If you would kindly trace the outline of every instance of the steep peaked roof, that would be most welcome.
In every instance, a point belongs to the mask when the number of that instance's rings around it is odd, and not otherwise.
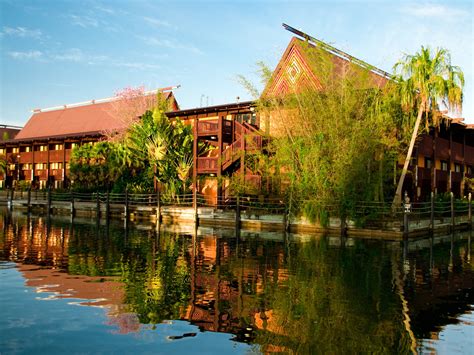
[[[321,74],[318,70],[318,64],[314,62],[314,58],[308,57],[308,52],[313,48],[319,48],[331,54],[331,58],[334,74],[342,74],[346,72],[351,64],[358,64],[336,54],[326,50],[326,48],[317,46],[311,43],[302,40],[294,36],[290,42],[272,75],[272,77],[269,83],[262,93],[262,97],[277,96],[293,93],[298,88],[304,88],[311,87],[317,89],[322,88],[321,82],[318,78]],[[381,75],[366,68],[360,67],[363,70],[367,70],[370,78],[375,87],[383,87],[389,80],[387,76]]]
[[[104,102],[97,102],[93,101],[86,104],[66,106],[62,108],[47,110],[35,110],[33,114],[25,126],[15,137],[15,141],[45,138],[90,135],[94,134],[98,135],[104,132],[118,131],[126,128],[124,122],[119,119],[113,114],[114,110],[114,104],[119,100],[111,99]],[[171,103],[172,109],[175,110],[179,108],[172,92],[168,91],[162,93],[164,99]]]

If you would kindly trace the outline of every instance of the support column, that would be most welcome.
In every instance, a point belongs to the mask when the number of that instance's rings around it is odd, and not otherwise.
[[[198,185],[197,187],[198,165],[198,119],[197,114],[194,119],[193,132],[194,139],[193,142],[193,206],[197,206],[197,202],[196,200]]]
[[[218,153],[217,174],[217,202],[218,206],[221,203],[222,199],[222,183],[221,179],[222,175],[222,162],[223,140],[223,116],[219,116],[218,119]]]

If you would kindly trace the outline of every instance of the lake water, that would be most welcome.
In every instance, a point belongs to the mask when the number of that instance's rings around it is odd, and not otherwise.
[[[123,223],[115,222],[107,226],[77,219],[71,224],[68,218],[55,217],[48,221],[44,218],[8,213],[2,208],[0,215],[0,354],[119,353],[301,353],[408,353],[413,352],[474,353],[474,272],[470,233],[431,238],[409,243],[390,242],[309,235],[260,234],[201,228],[197,230],[176,226],[156,231],[153,227],[145,225],[124,229]]]

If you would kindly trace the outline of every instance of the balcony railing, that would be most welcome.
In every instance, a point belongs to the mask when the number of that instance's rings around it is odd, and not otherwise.
[[[216,157],[198,157],[197,160],[197,172],[200,173],[217,173],[218,169],[218,158]]]

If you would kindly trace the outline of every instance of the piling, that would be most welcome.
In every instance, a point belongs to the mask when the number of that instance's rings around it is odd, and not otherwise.
[[[157,224],[158,226],[160,222],[161,224],[161,198],[159,189],[157,189],[156,194],[157,203],[156,210],[156,216]]]
[[[8,201],[8,207],[10,211],[12,210],[13,206],[13,187],[12,189],[7,191]]]
[[[470,227],[471,230],[472,228],[472,197],[472,193],[469,193],[468,196],[468,223]]]
[[[106,220],[108,221],[110,217],[110,193],[108,189],[107,188],[106,197]]]
[[[98,191],[96,193],[96,216],[98,220],[100,217],[100,195]]]
[[[30,213],[31,205],[31,188],[29,188],[27,192],[27,212]]]
[[[434,192],[431,192],[431,198],[430,203],[431,201],[430,208],[430,227],[431,231],[434,231]]]
[[[194,215],[195,225],[198,226],[199,224],[198,208],[197,195],[197,189],[194,189],[193,192],[193,197],[194,211]]]
[[[451,228],[453,232],[455,228],[455,221],[454,204],[454,195],[452,191],[450,194],[450,199],[451,219]]]
[[[241,221],[240,204],[240,198],[238,195],[236,198],[236,202],[235,219],[235,225],[236,229],[240,229]]]
[[[125,192],[125,203],[124,207],[125,221],[128,222],[129,216],[129,196],[128,189],[126,189]]]
[[[52,188],[48,187],[47,194],[47,210],[48,218],[50,217],[51,209],[51,189]]]
[[[70,213],[73,218],[75,214],[75,205],[74,194],[71,190],[71,196],[70,209]]]

